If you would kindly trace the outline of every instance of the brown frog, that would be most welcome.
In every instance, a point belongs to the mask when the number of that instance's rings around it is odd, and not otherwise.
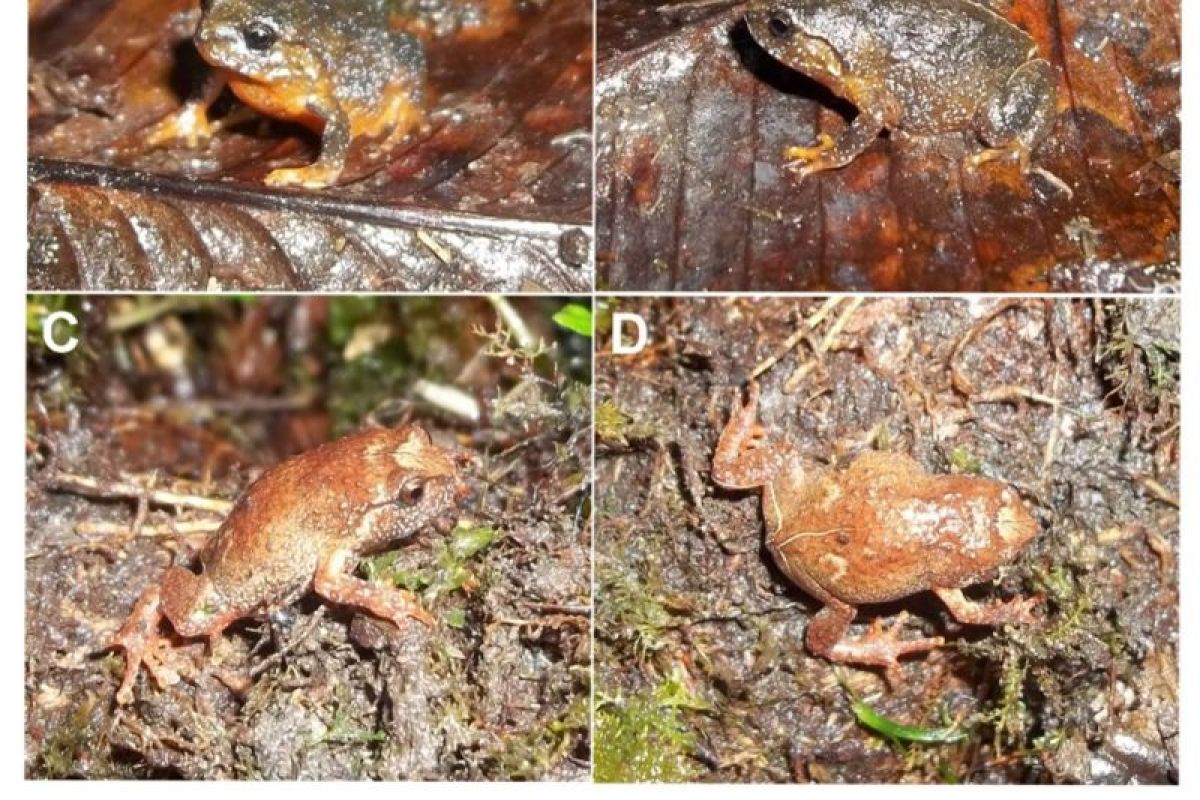
[[[173,683],[177,677],[163,662],[162,650],[170,645],[158,630],[164,617],[181,638],[206,637],[212,646],[229,624],[246,617],[265,614],[288,604],[311,590],[331,602],[358,607],[400,626],[412,617],[430,626],[432,619],[407,593],[368,583],[348,574],[359,556],[380,551],[449,513],[468,491],[458,469],[468,456],[436,446],[421,427],[410,425],[396,429],[373,429],[353,434],[293,457],[268,470],[244,492],[200,556],[199,574],[177,565],[170,568],[160,582],[145,591],[110,646],[125,650],[126,665],[117,700],[127,704],[140,665],[144,663],[160,687]]]
[[[942,637],[900,640],[903,617],[886,632],[877,621],[864,637],[846,638],[859,605],[892,601],[925,590],[933,590],[958,621],[967,624],[993,625],[1035,622],[1032,610],[1041,598],[1019,599],[987,605],[968,600],[960,589],[990,578],[998,567],[1014,559],[1036,535],[1039,527],[1016,493],[1000,482],[972,476],[927,474],[914,459],[898,453],[868,452],[857,456],[844,471],[814,466],[787,442],[770,442],[757,420],[759,387],[753,384],[746,406],[736,402],[713,457],[712,476],[719,485],[731,489],[761,488],[768,549],[784,574],[825,606],[809,621],[805,642],[812,652],[831,661],[883,667],[891,685],[903,682],[898,657],[930,650],[943,644]]]
[[[777,60],[823,84],[834,93],[854,104],[860,112],[847,131],[836,141],[824,134],[817,146],[789,148],[786,153],[800,177],[845,166],[866,150],[885,128],[900,134],[923,136],[963,131],[972,133],[987,148],[971,156],[968,163],[974,166],[1009,153],[1016,154],[1023,172],[1030,172],[1031,151],[1049,134],[1056,116],[1056,85],[1052,66],[1040,57],[1033,38],[984,3],[973,0],[753,0],[744,16],[753,39]]]
[[[201,18],[194,40],[200,55],[217,70],[200,98],[188,103],[181,112],[160,124],[149,138],[154,145],[184,139],[192,148],[213,136],[219,126],[208,119],[208,109],[226,85],[249,107],[267,116],[304,125],[322,136],[320,158],[312,166],[276,170],[266,177],[268,185],[322,188],[336,183],[343,174],[352,143],[360,138],[382,141],[384,148],[403,139],[424,124],[425,50],[415,36],[391,29],[389,0],[201,0]]]

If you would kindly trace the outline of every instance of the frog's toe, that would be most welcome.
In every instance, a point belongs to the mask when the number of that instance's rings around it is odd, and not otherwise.
[[[432,614],[423,608],[413,593],[405,590],[398,590],[403,602],[400,612],[394,620],[399,628],[407,619],[415,619],[427,628],[435,627],[436,621]]]
[[[152,647],[143,653],[143,662],[156,685],[160,688],[165,688],[177,684],[180,680],[180,674],[167,663],[173,651],[168,640],[159,638]]]
[[[174,669],[167,665],[164,651],[171,651],[169,642],[162,638],[156,638],[148,644],[140,639],[118,638],[110,646],[124,650],[126,661],[121,683],[116,694],[116,700],[119,705],[126,705],[133,700],[133,687],[141,666],[145,666],[153,682],[160,688],[166,688],[179,682],[180,676]]]
[[[835,150],[835,142],[829,134],[820,134],[817,144],[812,146],[793,146],[785,149],[784,154],[786,161],[785,168],[797,177],[799,182],[811,175],[831,169],[837,166],[830,160],[830,154]]]
[[[323,189],[335,184],[341,176],[341,169],[322,165],[315,165],[308,167],[279,169],[272,172],[265,178],[266,185],[276,188],[285,188],[294,187],[310,189]]]
[[[900,658],[929,651],[942,646],[945,640],[941,637],[920,638],[911,641],[899,638],[908,615],[902,612],[891,624],[885,627],[881,619],[876,619],[871,625],[867,633],[861,637],[840,641],[831,650],[830,657],[833,661],[859,664],[883,668],[888,684],[894,688],[903,685],[904,679]]]
[[[965,160],[965,165],[969,171],[976,171],[983,166],[994,161],[1015,157],[1020,158],[1018,150],[1012,147],[1000,147],[998,148],[986,148],[978,151],[967,156]]]
[[[834,139],[829,134],[821,133],[818,138],[818,144],[810,146],[791,146],[785,149],[784,156],[791,164],[800,164],[819,161],[835,146]]]
[[[934,590],[957,621],[966,624],[995,626],[1009,624],[1032,624],[1038,621],[1034,609],[1043,601],[1040,596],[987,603],[976,602],[968,599],[960,589],[943,589],[939,588]]]

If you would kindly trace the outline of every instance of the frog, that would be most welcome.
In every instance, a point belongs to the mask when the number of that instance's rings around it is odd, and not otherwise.
[[[467,452],[438,446],[421,425],[409,424],[395,428],[368,428],[291,457],[270,468],[246,488],[198,557],[199,571],[177,564],[144,590],[107,648],[125,652],[124,675],[115,697],[119,705],[131,702],[135,680],[143,663],[159,688],[177,683],[179,675],[169,665],[172,638],[161,633],[165,621],[178,639],[206,639],[212,652],[229,625],[247,617],[269,617],[311,591],[328,602],[363,610],[400,628],[413,620],[430,627],[435,621],[410,593],[355,578],[351,572],[360,558],[389,548],[431,524],[448,529],[453,511],[470,492],[461,468],[471,460]]]
[[[1057,116],[1057,89],[1053,66],[1040,56],[1035,39],[1000,13],[998,4],[971,0],[752,0],[744,15],[752,39],[777,61],[813,79],[858,108],[858,114],[838,139],[822,133],[816,146],[788,147],[784,155],[798,179],[851,164],[886,130],[894,135],[924,138],[953,133],[966,133],[975,140],[965,163],[969,169],[997,159],[1014,156],[1023,175],[1033,171],[1032,154],[1051,132]]]
[[[425,125],[426,65],[424,47],[414,35],[393,29],[390,23],[390,0],[202,0],[194,43],[202,58],[214,68],[200,95],[155,128],[147,139],[154,146],[183,139],[192,148],[212,138],[221,126],[209,118],[209,109],[226,87],[247,106],[268,117],[301,124],[322,137],[319,158],[310,166],[276,169],[264,178],[267,186],[321,189],[335,184],[342,178],[352,144],[359,139],[381,142],[385,150],[399,143]]]
[[[546,6],[547,0],[393,0],[392,22],[394,27],[411,32],[426,41],[441,39],[452,39],[459,43],[492,41],[506,35],[519,27],[522,19]]]
[[[808,623],[804,644],[813,654],[832,662],[882,668],[888,684],[896,688],[905,682],[900,658],[933,650],[946,644],[942,636],[905,639],[900,636],[908,614],[902,612],[888,629],[877,617],[866,634],[852,639],[848,633],[861,605],[893,602],[924,591],[932,591],[960,624],[989,626],[1035,624],[1040,596],[983,602],[971,600],[961,590],[994,577],[1000,568],[1016,559],[1036,537],[1040,527],[1016,491],[1003,482],[975,475],[930,474],[912,456],[892,451],[865,450],[840,469],[815,463],[788,441],[772,440],[757,420],[761,391],[756,381],[750,385],[744,406],[736,396],[729,420],[719,437],[710,472],[716,485],[733,491],[760,489],[768,552],[782,573],[823,606]]]

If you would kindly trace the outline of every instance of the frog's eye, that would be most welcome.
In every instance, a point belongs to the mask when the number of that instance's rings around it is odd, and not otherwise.
[[[770,33],[775,37],[781,39],[785,39],[790,38],[793,32],[793,25],[786,12],[778,11],[772,13],[767,22],[767,27]]]
[[[423,482],[415,481],[402,485],[398,496],[401,503],[410,506],[415,505],[423,499],[425,494],[425,487]]]
[[[275,45],[279,38],[278,32],[269,24],[262,22],[253,22],[244,27],[242,31],[244,41],[250,50],[261,52],[267,51]]]

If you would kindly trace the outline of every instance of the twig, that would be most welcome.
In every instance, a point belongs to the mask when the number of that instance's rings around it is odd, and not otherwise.
[[[325,613],[325,605],[320,605],[314,612],[303,630],[298,634],[290,638],[288,642],[279,650],[252,667],[249,672],[251,678],[255,678],[281,661],[292,652],[310,636],[323,618]]]
[[[837,318],[816,348],[816,355],[821,356],[828,352],[850,319],[854,315],[864,302],[864,298],[856,296]],[[786,381],[783,388],[785,394],[792,393],[816,365],[817,359],[812,359],[799,367]]]
[[[186,521],[174,521],[157,525],[142,525],[137,531],[124,524],[98,521],[82,521],[76,527],[76,532],[83,535],[101,537],[118,536],[157,538],[175,536],[186,536],[211,533],[219,529],[222,523],[220,520],[190,520]]]
[[[479,423],[482,413],[478,400],[470,394],[455,386],[420,379],[413,385],[413,394],[443,411],[457,418],[473,423]]]
[[[507,298],[495,295],[489,295],[488,299],[507,328],[511,331],[521,348],[529,349],[534,347],[537,343],[536,339],[530,331],[524,320],[512,305]]]
[[[144,500],[159,505],[180,508],[190,508],[225,515],[233,508],[233,502],[226,500],[152,488],[125,481],[114,481],[104,484],[94,478],[62,472],[56,472],[45,479],[49,488],[105,499],[123,499]]]
[[[1178,497],[1170,492],[1170,491],[1155,479],[1147,475],[1138,475],[1134,474],[1133,476],[1136,482],[1149,492],[1153,496],[1161,501],[1179,509],[1180,502]]]
[[[416,237],[425,247],[431,251],[436,258],[444,264],[452,264],[453,260],[453,255],[426,231],[420,228],[416,233]]]
[[[797,344],[828,316],[837,305],[841,303],[843,297],[831,297],[826,299],[819,309],[794,332],[783,344],[778,351],[758,364],[749,376],[749,380],[754,380],[770,369],[792,350]]]
[[[192,415],[208,416],[217,413],[272,413],[304,410],[310,408],[318,398],[317,392],[313,390],[303,390],[294,394],[281,397],[267,397],[253,396],[222,399],[200,399],[187,401],[169,400],[153,401],[137,406],[118,408],[123,411],[144,411],[159,412],[165,410],[177,410]]]
[[[591,616],[592,612],[592,606],[579,604],[565,604],[525,602],[524,605],[533,610],[541,612],[585,616]]]

